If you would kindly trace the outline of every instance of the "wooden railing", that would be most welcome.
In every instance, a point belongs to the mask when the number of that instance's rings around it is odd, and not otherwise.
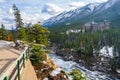
[[[29,57],[29,49],[27,46],[24,51],[23,51],[19,57],[8,69],[0,78],[0,80],[20,80],[20,75],[22,71],[23,68],[25,68],[25,63]]]

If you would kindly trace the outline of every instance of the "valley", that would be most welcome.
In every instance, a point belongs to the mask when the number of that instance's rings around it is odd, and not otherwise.
[[[118,17],[119,19],[119,7],[120,1],[118,0],[109,0],[108,2],[102,3],[101,4],[95,3],[89,4],[83,7],[73,10],[66,12],[64,12],[56,16],[44,21],[42,24],[45,27],[49,27],[47,28],[51,31],[50,38],[51,46],[56,46],[56,53],[57,55],[62,57],[64,60],[69,61],[74,61],[79,64],[82,65],[88,69],[94,71],[98,71],[111,75],[112,77],[116,77],[120,78],[120,72],[119,74],[120,65],[119,61],[120,61],[119,43],[120,39],[120,31]]]

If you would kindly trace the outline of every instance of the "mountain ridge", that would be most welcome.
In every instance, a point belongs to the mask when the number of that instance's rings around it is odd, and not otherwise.
[[[71,10],[67,12],[66,11],[58,15],[47,20],[42,23],[43,26],[48,27],[52,27],[64,25],[64,26],[70,24],[68,25],[75,24],[83,24],[89,21],[93,21],[93,20],[97,21],[101,21],[108,20],[111,22],[111,21],[116,20],[114,19],[118,17],[116,16],[119,16],[120,12],[119,14],[120,8],[119,9],[120,1],[118,0],[109,0],[109,1],[102,3],[91,3],[83,7],[78,8],[74,10]],[[113,15],[114,17],[112,17]],[[114,10],[116,11],[113,11]]]

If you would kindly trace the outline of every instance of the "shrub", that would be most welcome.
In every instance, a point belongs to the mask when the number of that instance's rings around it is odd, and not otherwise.
[[[68,75],[72,76],[72,80],[86,80],[86,78],[84,74],[79,70],[77,69],[75,69],[71,71]]]
[[[30,57],[30,59],[33,65],[35,66],[40,65],[41,62],[45,60],[45,52],[42,47],[38,46],[39,45],[34,45],[32,48],[31,53],[32,53]]]

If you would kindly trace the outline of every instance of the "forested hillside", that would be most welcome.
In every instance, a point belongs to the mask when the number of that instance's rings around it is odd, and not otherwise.
[[[59,55],[66,56],[68,57],[67,60],[76,59],[76,61],[83,60],[85,65],[90,66],[98,65],[97,64],[98,62],[102,63],[102,58],[104,58],[103,62],[103,65],[105,61],[104,60],[107,60],[107,63],[105,63],[106,68],[104,69],[111,69],[107,71],[111,71],[116,72],[116,70],[120,68],[120,62],[119,64],[120,58],[120,29],[116,29],[112,28],[106,30],[100,31],[101,30],[96,31],[86,30],[82,30],[79,32],[76,31],[80,29],[71,29],[71,32],[70,29],[61,31],[56,29],[54,32],[54,28],[51,32],[50,38],[52,43],[55,43],[57,46],[57,54]],[[105,54],[103,56],[100,51],[105,47],[106,52],[102,52]],[[112,52],[109,51],[110,46],[112,48]],[[69,59],[72,54],[73,57],[70,59]],[[108,54],[108,56],[104,56],[107,54]],[[99,64],[98,64],[99,66],[101,65]],[[110,55],[112,54],[113,56]],[[101,66],[103,66],[102,64]],[[101,69],[100,71],[102,71]]]

